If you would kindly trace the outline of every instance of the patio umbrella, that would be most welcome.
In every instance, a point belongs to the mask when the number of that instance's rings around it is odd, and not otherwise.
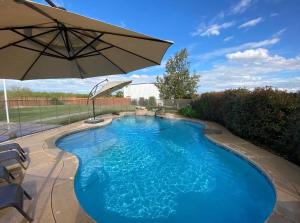
[[[133,81],[110,81],[110,83],[107,79],[105,80],[100,82],[93,87],[89,94],[88,101],[91,100],[92,100],[93,106],[93,116],[94,120],[96,120],[95,107],[95,101],[96,97],[101,96],[106,96],[111,94],[111,93],[121,89],[126,86],[130,84]],[[100,88],[99,88],[101,84],[105,82],[106,81],[107,83]],[[88,120],[89,123],[94,123],[96,122],[92,120]]]
[[[122,74],[147,67],[160,64],[163,56],[173,42],[162,40],[138,33],[66,11],[62,9],[43,5],[29,1],[23,0],[0,0],[0,79],[10,79],[23,80],[57,78],[85,78],[104,75]]]
[[[130,84],[133,81],[111,81],[109,82],[108,82],[98,90],[92,95],[91,95],[90,99],[93,99],[100,96],[105,96],[109,95],[114,92],[121,89],[126,86]]]

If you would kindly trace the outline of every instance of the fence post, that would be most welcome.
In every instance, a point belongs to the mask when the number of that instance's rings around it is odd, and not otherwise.
[[[85,115],[83,114],[81,114],[81,102],[76,99],[74,100],[79,109],[78,116],[79,118],[77,119],[81,119],[81,117],[85,117]]]
[[[6,112],[7,126],[8,130],[10,127],[10,120],[9,115],[8,102],[7,97],[6,86],[5,79],[3,79],[3,89],[4,93],[5,107]]]
[[[68,103],[68,108],[69,116],[68,114],[69,119],[68,117],[68,122],[70,125],[71,121],[71,117],[70,108],[70,103]]]
[[[41,129],[42,132],[43,129],[42,126],[43,128],[42,124],[41,111],[41,100],[38,101],[37,99],[38,103],[39,109],[39,116]]]
[[[17,100],[18,114],[18,118],[19,128],[20,136],[22,136],[21,120],[20,114],[19,101],[20,100]]]
[[[60,123],[58,121],[58,106],[57,108],[58,104],[58,100],[55,100],[55,115],[56,123]]]

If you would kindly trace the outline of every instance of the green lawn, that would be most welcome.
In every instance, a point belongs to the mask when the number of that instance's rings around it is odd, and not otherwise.
[[[39,122],[51,124],[65,124],[84,119],[89,117],[92,113],[92,106],[82,105],[51,105],[47,106],[35,106],[29,107],[11,108],[9,109],[10,119],[11,122],[18,122],[19,120],[22,122]],[[120,111],[133,110],[135,106],[98,106],[94,107],[97,115],[116,111]],[[0,114],[0,121],[6,121],[5,110],[3,107]]]

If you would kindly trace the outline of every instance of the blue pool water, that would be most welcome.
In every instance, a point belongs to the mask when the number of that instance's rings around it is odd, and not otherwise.
[[[229,151],[225,150],[208,140],[203,134],[203,126],[191,122],[170,120],[151,117],[141,117],[129,116],[115,120],[106,127],[83,131],[66,136],[57,141],[57,146],[76,155],[79,159],[80,163],[75,180],[75,189],[77,197],[81,205],[88,214],[98,222],[105,223],[203,223],[227,222],[248,223],[264,222],[272,211],[275,201],[275,194],[272,185],[262,173],[248,162]]]

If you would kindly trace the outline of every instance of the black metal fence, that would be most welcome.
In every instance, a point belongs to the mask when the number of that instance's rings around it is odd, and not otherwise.
[[[50,99],[47,101],[43,100],[9,100],[8,102],[9,124],[7,121],[5,106],[5,101],[0,99],[0,142],[15,138],[65,125],[92,117],[92,107],[91,103],[87,105],[85,100],[82,102],[75,99],[69,100],[56,100]],[[157,100],[153,97],[148,99],[128,100],[129,99],[119,100],[109,100],[109,104],[107,98],[105,103],[96,103],[95,109],[96,111],[96,115],[100,115],[114,112],[133,111],[140,107],[150,110],[155,111],[159,110],[165,112],[174,112],[190,103],[192,101],[187,99],[177,100]]]

